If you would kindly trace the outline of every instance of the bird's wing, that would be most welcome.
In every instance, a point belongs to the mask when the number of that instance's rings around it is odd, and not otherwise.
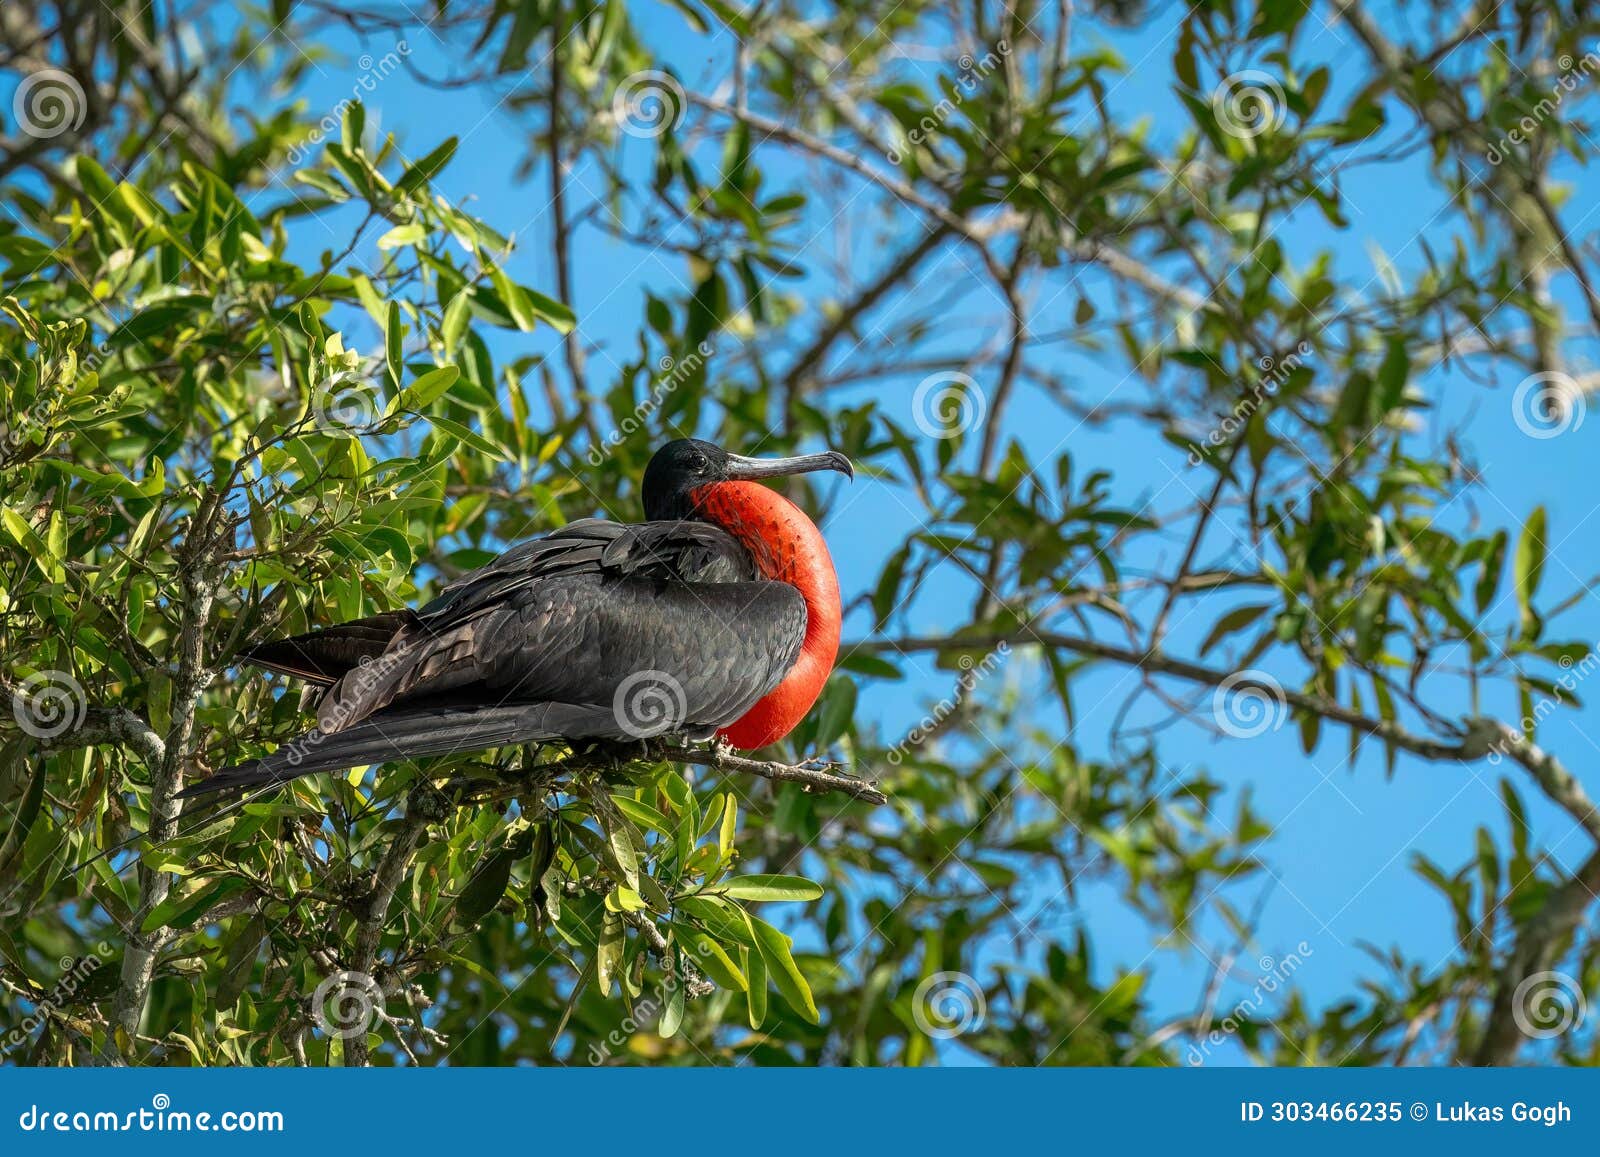
[[[239,660],[326,686],[381,660],[391,645],[423,628],[430,634],[441,634],[481,613],[501,606],[518,591],[544,579],[566,575],[610,575],[681,581],[721,582],[754,579],[756,567],[746,549],[719,527],[693,521],[659,521],[633,525],[588,518],[513,547],[488,564],[457,579],[418,612],[403,610],[383,613],[286,638],[256,644],[239,653]]]
[[[665,582],[653,579],[576,573],[525,581],[449,624],[430,628],[426,622],[402,632],[380,658],[340,679],[319,706],[319,729],[330,735],[392,707],[454,704],[557,703],[615,708],[619,718],[586,735],[625,736],[652,726],[653,712],[666,724],[656,731],[713,728],[733,722],[783,678],[798,656],[808,618],[797,589],[780,582]]]
[[[756,578],[756,568],[747,550],[721,527],[694,521],[656,521],[632,525],[599,519],[583,519],[544,536],[514,546],[487,565],[452,582],[416,613],[422,624],[437,630],[462,621],[484,608],[501,604],[518,590],[550,577],[579,575],[611,575],[680,582],[729,582]]]
[[[806,608],[797,590],[782,583],[662,584],[643,580],[567,577],[551,580],[552,589],[474,621],[490,629],[432,642],[403,657],[401,684],[430,693],[409,695],[342,729],[321,725],[263,758],[225,770],[184,792],[184,796],[284,782],[301,775],[397,759],[480,751],[490,747],[544,740],[639,739],[733,722],[779,682],[798,655],[806,624]],[[480,678],[476,684],[460,681],[469,669]]]

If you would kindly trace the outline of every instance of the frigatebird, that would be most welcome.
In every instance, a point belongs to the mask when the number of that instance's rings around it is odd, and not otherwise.
[[[317,708],[318,725],[267,756],[220,772],[182,794],[275,784],[309,773],[539,741],[638,741],[668,732],[751,750],[779,741],[797,725],[817,699],[832,669],[839,644],[842,612],[837,578],[823,535],[799,507],[757,480],[823,470],[854,474],[850,459],[836,452],[768,459],[741,457],[703,440],[681,439],[662,445],[646,467],[641,492],[647,521],[635,525],[590,517],[521,544],[445,586],[435,599],[418,609],[387,612],[247,648],[240,660],[326,688]]]

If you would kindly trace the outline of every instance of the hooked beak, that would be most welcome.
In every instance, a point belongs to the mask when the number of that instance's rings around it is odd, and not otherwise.
[[[854,480],[853,465],[847,457],[835,451],[829,451],[824,453],[780,458],[751,458],[733,454],[727,455],[725,471],[726,478],[734,481],[754,480],[820,471],[837,471]]]

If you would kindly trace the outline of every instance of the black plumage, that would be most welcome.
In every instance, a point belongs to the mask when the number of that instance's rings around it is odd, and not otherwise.
[[[706,442],[686,439],[665,444],[653,457],[642,482],[646,523],[631,525],[590,518],[511,548],[485,567],[457,579],[420,609],[388,612],[246,649],[239,659],[325,687],[315,727],[265,757],[230,768],[187,790],[184,795],[274,783],[313,772],[541,740],[640,739],[673,732],[702,738],[739,719],[783,680],[800,654],[807,627],[807,602],[795,586],[763,577],[773,568],[720,526],[697,519],[696,490],[719,481],[750,480],[815,470],[851,471],[849,460],[835,453],[766,460],[741,458]]]
[[[391,612],[251,648],[242,660],[328,686],[318,710],[318,727],[263,758],[229,769],[188,790],[185,795],[286,780],[295,776],[398,758],[450,753],[543,739],[642,738],[674,730],[703,735],[738,718],[781,680],[799,653],[807,615],[801,595],[787,584],[762,580],[750,552],[720,527],[687,520],[628,525],[590,518],[518,546],[446,587],[436,599],[416,611]]]

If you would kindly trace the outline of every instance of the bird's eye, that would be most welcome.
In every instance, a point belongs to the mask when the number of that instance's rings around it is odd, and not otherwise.
[[[699,453],[692,453],[688,459],[688,465],[691,470],[695,472],[704,472],[708,466],[708,462],[705,456]]]

